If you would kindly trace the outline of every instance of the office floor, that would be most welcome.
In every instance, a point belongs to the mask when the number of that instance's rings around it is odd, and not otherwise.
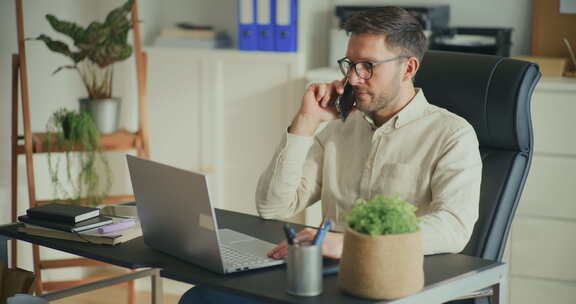
[[[62,299],[57,301],[49,302],[56,304],[100,304],[104,303],[115,304],[124,304],[128,303],[127,291],[127,287],[110,287],[79,295]],[[146,304],[151,303],[150,298],[150,292],[138,292],[136,296],[136,303],[141,304]],[[164,304],[177,304],[180,296],[173,295],[164,295]]]

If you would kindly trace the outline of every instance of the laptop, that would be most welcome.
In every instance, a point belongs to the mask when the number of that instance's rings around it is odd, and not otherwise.
[[[134,193],[137,203],[138,214],[141,224],[145,244],[152,248],[213,271],[225,274],[273,266],[283,264],[283,260],[268,259],[267,254],[276,245],[230,229],[219,229],[214,209],[210,198],[206,175],[181,169],[156,162],[127,155],[127,160]]]

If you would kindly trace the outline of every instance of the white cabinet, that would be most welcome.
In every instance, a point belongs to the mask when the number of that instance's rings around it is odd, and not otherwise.
[[[576,296],[576,261],[575,257],[576,247],[576,138],[574,134],[576,123],[574,116],[576,112],[576,79],[556,78],[543,78],[536,88],[532,101],[532,114],[534,130],[535,149],[531,169],[524,192],[519,205],[510,238],[510,295],[512,304],[553,303],[574,303]]]
[[[303,61],[300,54],[263,53],[259,52],[242,52],[234,50],[198,50],[154,47],[147,50],[149,63],[148,96],[150,126],[151,158],[182,168],[210,173],[210,185],[216,207],[256,214],[254,195],[258,177],[270,160],[275,149],[298,107],[303,89]]]

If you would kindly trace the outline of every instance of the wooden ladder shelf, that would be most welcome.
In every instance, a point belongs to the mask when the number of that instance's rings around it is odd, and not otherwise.
[[[18,155],[25,155],[29,203],[30,208],[58,201],[56,200],[37,200],[34,173],[33,155],[38,153],[57,152],[64,152],[57,149],[48,150],[45,145],[46,133],[33,133],[31,129],[29,93],[23,15],[22,0],[15,0],[16,6],[18,49],[18,54],[12,55],[12,99],[11,174],[11,191],[12,221],[16,223],[18,214]],[[141,36],[138,19],[138,1],[136,0],[132,9],[131,17],[133,21],[134,53],[136,64],[138,95],[138,113],[139,123],[137,132],[132,133],[125,130],[121,130],[113,134],[101,136],[100,141],[103,151],[123,151],[136,150],[138,157],[149,158],[149,149],[146,106],[145,102],[147,63],[146,54],[142,51]],[[79,258],[55,260],[41,260],[39,246],[33,245],[33,251],[34,271],[37,279],[35,289],[37,294],[42,296],[43,292],[66,288],[90,282],[100,278],[89,278],[76,281],[46,282],[42,280],[42,270],[68,267],[85,266],[100,266],[108,264],[83,258]],[[107,197],[102,204],[112,204],[134,200],[134,195],[119,195]],[[17,247],[16,240],[12,240],[11,247],[12,267],[17,267],[18,263]],[[129,289],[129,303],[135,303],[135,296],[134,281],[127,282]],[[19,107],[21,101],[23,122],[23,135],[20,134],[18,121]],[[82,151],[82,147],[75,147],[74,151]]]

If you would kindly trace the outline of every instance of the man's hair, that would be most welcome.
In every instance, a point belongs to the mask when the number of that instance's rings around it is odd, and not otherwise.
[[[417,58],[421,61],[427,48],[427,39],[422,30],[422,27],[415,17],[405,10],[401,8],[393,6],[386,6],[384,7],[376,8],[363,11],[354,14],[348,18],[344,25],[344,29],[347,34],[376,34],[385,35],[385,41],[390,48],[400,50],[402,56],[413,56]]]

